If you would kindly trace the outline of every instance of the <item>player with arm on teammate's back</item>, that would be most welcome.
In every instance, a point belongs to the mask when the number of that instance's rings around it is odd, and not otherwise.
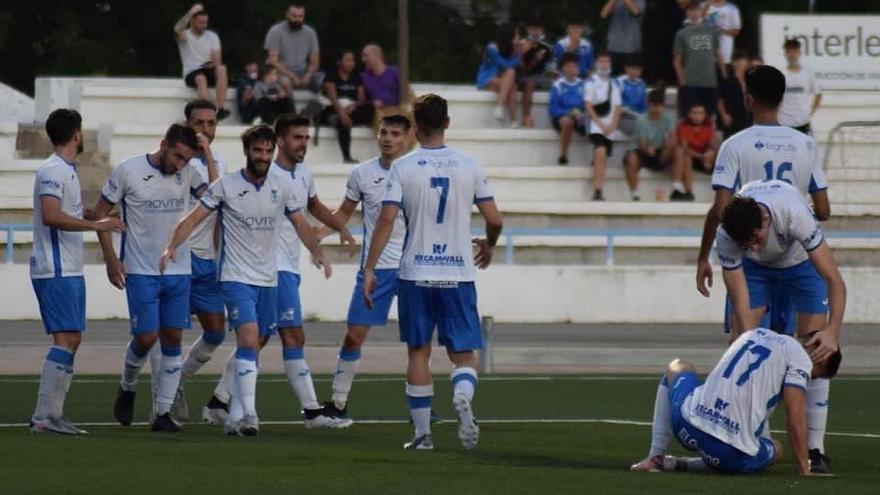
[[[776,406],[782,402],[786,411],[786,427],[797,471],[802,476],[829,475],[812,470],[807,446],[806,387],[811,379],[832,378],[836,373],[842,357],[839,349],[822,362],[811,361],[809,353],[816,352],[816,345],[802,344],[792,338],[760,327],[743,333],[727,350],[702,385],[692,364],[679,359],[672,361],[658,386],[655,400],[651,446],[648,457],[631,467],[635,471],[715,471],[731,474],[750,474],[762,471],[783,459],[782,445],[770,436],[769,420]],[[699,453],[699,458],[677,458],[665,455],[673,434],[684,448]]]
[[[444,135],[449,123],[447,101],[434,94],[425,94],[415,100],[413,110],[419,147],[393,163],[381,212],[374,231],[364,269],[364,295],[368,309],[374,306],[373,294],[377,286],[376,269],[401,210],[407,219],[407,235],[400,264],[398,306],[401,341],[407,343],[409,360],[406,390],[415,432],[411,442],[404,445],[408,449],[433,449],[430,425],[433,385],[430,370],[431,343],[435,327],[452,363],[453,405],[459,420],[458,436],[465,450],[477,447],[479,432],[471,406],[477,382],[477,359],[473,351],[483,346],[474,280],[477,268],[486,269],[491,262],[494,247],[502,229],[502,221],[484,173],[474,160],[447,147],[444,143]],[[475,203],[486,222],[486,238],[473,240],[479,251],[473,256],[470,228],[471,211]]]

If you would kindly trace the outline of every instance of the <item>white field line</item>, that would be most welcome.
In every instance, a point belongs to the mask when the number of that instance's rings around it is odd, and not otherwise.
[[[651,422],[620,419],[598,418],[561,418],[557,419],[545,418],[496,418],[494,419],[480,419],[479,424],[510,424],[514,425],[557,424],[598,424],[651,427]],[[401,425],[408,424],[409,420],[399,419],[366,419],[354,421],[360,425]],[[880,439],[880,434],[874,433],[834,432],[825,432],[829,436],[874,439]],[[302,425],[302,421],[260,421],[261,425],[295,426]],[[120,426],[115,422],[85,422],[76,424],[82,427],[107,427]],[[0,428],[23,428],[28,427],[28,423],[0,423]],[[436,424],[458,424],[453,420],[441,420]],[[145,422],[133,423],[133,426],[150,426]],[[770,430],[774,433],[781,434],[786,432],[782,430]]]

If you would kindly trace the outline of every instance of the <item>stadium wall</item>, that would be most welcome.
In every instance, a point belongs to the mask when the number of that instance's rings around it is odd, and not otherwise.
[[[694,288],[694,272],[691,266],[620,266],[614,267],[580,266],[512,266],[500,265],[480,274],[478,282],[480,312],[485,316],[493,316],[498,322],[653,323],[708,323],[720,321],[724,294],[720,273],[716,271],[714,288],[711,299],[704,299]],[[345,319],[357,267],[353,265],[336,265],[331,280],[323,280],[319,272],[303,264],[303,304],[306,318],[340,322]],[[859,267],[841,269],[848,286],[848,301],[845,321],[850,323],[880,324],[880,307],[873,299],[880,281],[880,268]],[[0,265],[0,279],[6,282],[0,289],[0,320],[39,319],[37,303],[29,284],[28,265]],[[87,265],[85,271],[87,283],[87,316],[91,319],[128,318],[124,294],[110,285],[103,265]]]

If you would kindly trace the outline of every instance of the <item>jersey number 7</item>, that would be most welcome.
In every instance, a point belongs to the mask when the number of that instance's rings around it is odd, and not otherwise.
[[[431,177],[430,182],[431,188],[440,188],[440,197],[436,219],[436,224],[441,224],[444,222],[445,212],[450,184],[450,179],[447,177]]]
[[[755,341],[748,340],[733,357],[728,365],[722,375],[725,378],[730,378],[736,366],[748,350],[748,352],[757,356],[756,360],[750,364],[748,368],[739,376],[736,382],[736,386],[742,386],[747,382],[751,374],[759,368],[767,358],[768,359],[772,352],[769,348],[759,345],[755,345]]]

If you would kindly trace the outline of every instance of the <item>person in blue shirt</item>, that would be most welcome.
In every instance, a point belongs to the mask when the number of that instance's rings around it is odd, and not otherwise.
[[[578,55],[579,59],[579,77],[586,78],[593,69],[594,63],[594,50],[592,44],[588,40],[583,37],[584,27],[582,21],[578,20],[573,20],[568,23],[566,30],[566,36],[560,39],[554,46],[554,57],[561,62],[561,57],[566,53],[574,53]]]
[[[625,110],[638,115],[644,114],[648,111],[647,98],[647,85],[641,77],[643,69],[642,62],[635,56],[630,58],[625,62],[624,69],[624,74],[618,78],[620,84],[622,97],[622,104]]]
[[[579,67],[579,57],[573,53],[565,53],[560,60],[559,65],[562,71],[562,76],[553,85],[550,92],[548,109],[553,126],[560,133],[560,152],[558,160],[559,165],[568,165],[567,153],[574,131],[582,136],[586,135],[584,112],[584,80],[578,77]]]
[[[512,126],[516,126],[516,69],[520,62],[520,56],[517,49],[517,40],[518,34],[514,26],[506,24],[499,27],[495,41],[489,42],[483,53],[482,61],[476,76],[476,85],[478,89],[487,89],[498,93],[498,104],[494,112],[494,118],[500,122],[504,122],[504,110],[506,106]]]

